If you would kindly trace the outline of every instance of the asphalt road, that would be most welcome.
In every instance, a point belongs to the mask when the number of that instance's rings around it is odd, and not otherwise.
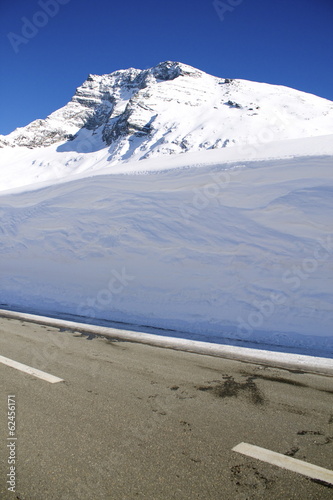
[[[301,475],[234,452],[232,448],[243,441],[333,470],[333,378],[316,375],[297,373],[246,363],[126,342],[87,337],[75,332],[14,320],[0,318],[0,355],[42,370],[65,380],[52,384],[0,363],[0,499],[5,500],[69,500],[196,499],[247,500],[332,499],[333,488]],[[6,482],[9,469],[7,395],[15,395],[16,409],[16,492],[8,491]]]

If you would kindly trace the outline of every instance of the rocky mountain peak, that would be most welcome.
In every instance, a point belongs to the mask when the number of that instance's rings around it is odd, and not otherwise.
[[[333,106],[330,101],[285,87],[225,78],[217,78],[180,62],[164,61],[154,67],[142,70],[131,68],[103,75],[89,74],[86,80],[76,90],[70,102],[43,120],[36,120],[25,127],[19,128],[7,136],[0,136],[0,147],[26,147],[31,148],[55,146],[59,152],[87,153],[108,147],[110,163],[135,159],[142,159],[157,155],[226,147],[257,142],[329,134],[333,129]]]
[[[154,77],[159,80],[165,81],[169,80],[173,80],[180,76],[199,76],[203,73],[190,66],[183,64],[179,62],[166,61],[159,64],[150,70]]]

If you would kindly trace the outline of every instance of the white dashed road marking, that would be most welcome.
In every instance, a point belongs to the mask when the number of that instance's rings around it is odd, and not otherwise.
[[[313,479],[322,481],[333,485],[333,471],[281,454],[271,451],[270,450],[242,442],[232,449],[234,451],[248,456],[271,464],[304,475]]]
[[[10,359],[2,356],[0,356],[0,363],[16,369],[38,378],[42,379],[50,383],[56,383],[64,381],[63,379],[57,377],[47,373]]]

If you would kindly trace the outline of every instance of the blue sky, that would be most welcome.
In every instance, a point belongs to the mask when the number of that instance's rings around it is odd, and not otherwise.
[[[333,0],[219,0],[224,5],[217,13],[212,0],[128,0],[124,2],[103,0],[1,0],[0,7],[0,93],[1,97],[0,134],[5,134],[38,118],[43,118],[69,101],[76,89],[86,78],[89,73],[102,74],[130,67],[147,68],[165,60],[180,61],[220,77],[240,78],[288,86],[333,100]]]

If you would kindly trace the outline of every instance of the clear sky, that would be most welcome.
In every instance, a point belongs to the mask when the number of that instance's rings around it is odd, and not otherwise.
[[[147,68],[165,60],[180,61],[219,77],[239,78],[288,86],[333,100],[333,0],[220,0],[220,6],[217,10],[211,0],[64,0],[0,0],[0,94],[1,98],[0,119],[0,133],[5,134],[38,118],[43,118],[69,101],[76,89],[86,78],[88,73],[103,74],[130,67]]]

